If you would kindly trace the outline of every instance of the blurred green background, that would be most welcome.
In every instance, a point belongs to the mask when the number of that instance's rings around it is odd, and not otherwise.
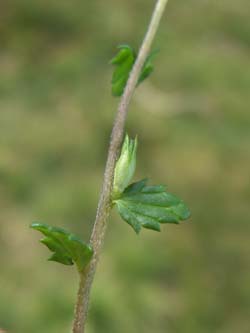
[[[154,75],[138,88],[130,109],[127,126],[130,135],[139,134],[138,165],[135,180],[147,176],[155,183],[166,183],[171,192],[176,193],[187,202],[192,212],[189,222],[178,225],[164,225],[160,234],[145,230],[139,236],[113,212],[110,220],[103,253],[93,287],[87,333],[94,333],[212,333],[250,333],[250,209],[249,205],[250,193],[250,39],[249,0],[172,0],[169,4],[154,45],[160,52],[155,60],[156,66]],[[0,4],[0,245],[0,326],[13,333],[65,333],[70,331],[77,286],[77,277],[73,268],[46,262],[49,252],[38,243],[39,235],[28,227],[35,220],[65,227],[87,240],[91,231],[100,189],[110,133],[118,99],[112,98],[110,84],[112,69],[108,64],[120,43],[128,43],[138,48],[143,36],[154,4],[154,0],[108,0],[104,1],[54,0],[3,0]]]

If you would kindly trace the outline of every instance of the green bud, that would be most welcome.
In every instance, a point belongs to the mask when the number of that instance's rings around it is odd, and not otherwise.
[[[121,195],[125,189],[129,184],[134,174],[136,166],[136,160],[137,142],[137,138],[131,140],[127,134],[126,136],[122,147],[120,156],[116,164],[114,176],[113,195],[113,197],[119,197],[120,193]]]

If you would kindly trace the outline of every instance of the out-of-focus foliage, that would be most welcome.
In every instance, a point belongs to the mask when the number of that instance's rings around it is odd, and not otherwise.
[[[113,73],[112,80],[112,94],[115,96],[120,96],[122,95],[128,79],[132,68],[136,60],[137,56],[134,50],[128,45],[118,45],[119,50],[118,54],[111,60],[111,64],[116,66]],[[152,73],[153,69],[152,59],[156,53],[152,51],[148,56],[142,69],[138,81],[138,85],[146,79]]]
[[[128,129],[132,136],[138,134],[140,141],[136,179],[144,175],[159,183],[166,183],[170,192],[178,193],[189,205],[192,212],[191,222],[179,225],[168,225],[167,231],[160,234],[146,231],[138,238],[114,212],[110,220],[105,245],[93,289],[87,333],[131,332],[158,333],[249,333],[250,301],[249,237],[250,159],[250,93],[250,35],[249,0],[189,1],[170,1],[155,44],[161,51],[156,59],[154,75],[137,89],[128,117]],[[62,265],[51,265],[39,259],[47,254],[47,249],[38,246],[33,231],[29,229],[27,221],[39,220],[50,221],[85,237],[90,233],[100,189],[109,137],[117,102],[110,94],[111,69],[108,63],[119,43],[127,42],[136,47],[140,44],[153,4],[150,0],[121,1],[11,0],[0,4],[0,157],[0,259],[1,263],[0,284],[0,326],[13,333],[69,333],[78,282],[74,271]]]
[[[120,49],[117,55],[111,60],[111,64],[115,66],[116,66],[113,72],[112,79],[112,94],[115,96],[120,96],[122,95],[127,81],[131,70],[135,61],[136,57],[136,55],[134,51],[130,46],[126,45],[122,45],[118,47]]]

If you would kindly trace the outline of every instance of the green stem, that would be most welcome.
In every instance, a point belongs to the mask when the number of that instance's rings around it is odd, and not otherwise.
[[[104,176],[103,184],[98,205],[96,217],[91,237],[91,244],[94,250],[94,254],[92,259],[85,271],[80,274],[80,281],[75,310],[75,314],[72,333],[84,333],[84,330],[87,316],[90,292],[104,239],[108,216],[109,216],[111,208],[111,198],[113,185],[114,171],[117,158],[123,140],[126,117],[129,104],[134,92],[143,66],[148,55],[162,16],[168,0],[157,0],[147,32],[143,41],[136,61],[132,69],[126,86],[118,108],[113,127]]]

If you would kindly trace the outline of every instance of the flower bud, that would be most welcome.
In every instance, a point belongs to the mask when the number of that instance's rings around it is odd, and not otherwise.
[[[137,142],[137,138],[133,139],[130,139],[128,135],[126,135],[121,151],[120,157],[116,163],[115,171],[114,175],[113,196],[119,196],[125,189],[129,184],[134,174],[136,166],[136,160]]]

